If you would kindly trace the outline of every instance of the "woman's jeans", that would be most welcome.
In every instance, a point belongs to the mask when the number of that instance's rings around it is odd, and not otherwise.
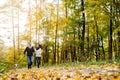
[[[28,69],[31,68],[32,62],[32,56],[27,56],[28,64]]]
[[[40,67],[40,63],[41,59],[40,57],[36,57],[37,63],[38,63],[37,67],[39,68]]]

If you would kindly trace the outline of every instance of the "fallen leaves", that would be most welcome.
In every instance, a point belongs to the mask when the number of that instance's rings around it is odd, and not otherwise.
[[[68,67],[57,67],[41,68],[35,68],[29,69],[31,70],[25,69],[11,70],[7,72],[4,74],[0,74],[0,80],[120,80],[120,66],[116,64],[107,64],[105,65],[95,65],[85,66],[83,65],[71,67],[70,66]]]

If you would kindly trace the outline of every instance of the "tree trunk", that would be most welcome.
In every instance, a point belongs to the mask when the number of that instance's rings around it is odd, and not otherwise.
[[[64,58],[65,61],[63,62],[67,62],[68,60],[68,50],[66,48]]]
[[[55,49],[55,45],[53,45],[53,64],[57,63],[56,62],[56,58]]]
[[[61,51],[61,55],[60,60],[61,58],[60,63],[63,63],[64,61],[64,54],[63,56],[64,52],[63,54],[64,49],[63,46],[65,45],[62,45]]]
[[[103,37],[101,36],[102,47],[101,45],[102,49],[103,56],[102,60],[105,60],[105,53],[103,41]]]
[[[90,51],[89,46],[89,27],[88,25],[87,34],[88,32],[87,37],[87,58],[91,58],[90,57],[89,49]]]
[[[36,17],[35,15],[36,21],[35,20],[36,24],[35,23],[36,27],[36,32],[35,30],[36,34],[36,43],[38,43],[37,40],[37,0],[36,1]],[[34,55],[34,64],[36,67],[36,55]],[[31,23],[30,22],[30,24],[31,24]]]
[[[20,44],[19,33],[19,6],[18,8],[18,53],[20,56]],[[18,7],[19,5],[19,0],[18,1]]]
[[[12,65],[16,64],[16,60],[15,47],[15,34],[14,25],[15,27],[14,22],[14,13],[13,8],[14,10],[13,5],[13,0],[11,2],[11,8],[12,6],[11,12],[11,16],[12,20],[10,21],[12,21],[12,25],[13,37],[13,48],[14,58],[13,61],[14,59],[14,64]]]
[[[45,54],[44,52],[45,56],[45,61],[44,59],[45,63],[48,63],[49,59],[48,47],[48,45],[45,45]],[[46,43],[48,44],[47,41]]]
[[[94,14],[94,18],[96,30],[96,38],[97,36],[96,45],[96,61],[100,60],[100,55],[99,42],[99,30],[98,32],[99,29],[98,28],[97,19],[95,15]]]
[[[59,64],[59,55],[60,57],[59,52],[59,42],[58,40],[57,52],[57,64]]]
[[[110,9],[110,21],[109,34],[109,54],[108,54],[110,62],[112,59],[112,24],[113,26],[112,19],[112,2],[111,0]]]
[[[76,61],[76,50],[75,39],[76,41],[75,36],[75,28],[74,30],[74,45],[73,50],[74,48],[73,52],[74,50],[73,55],[73,62]]]
[[[64,50],[62,56],[63,54],[63,62],[66,62],[67,61],[68,51],[69,47],[68,49],[67,39],[67,35],[64,35],[64,42],[65,42],[64,46]],[[65,0],[65,14],[66,20],[68,17],[68,5],[67,0]],[[65,24],[65,28],[64,32],[67,33],[67,23]]]
[[[59,10],[59,0],[58,1],[57,5],[58,3],[57,8],[57,20],[55,33],[55,49],[54,56],[55,62],[54,62],[56,65],[56,60],[57,54],[56,56],[57,52],[57,37],[58,33],[57,35],[58,27],[58,22]]]
[[[81,55],[80,57],[81,53],[80,54],[81,46],[80,48],[81,44],[81,32],[80,34],[81,23],[79,21],[78,26],[79,24],[78,29],[78,41],[79,39],[78,49],[77,60],[80,61],[81,59]],[[79,15],[80,15],[80,11],[78,10]],[[79,19],[80,21],[80,16]]]
[[[31,38],[32,36],[31,31],[32,33],[31,29],[32,31],[31,26],[31,1],[29,0],[29,20],[30,32],[30,42],[32,41]]]
[[[37,14],[38,16],[37,5],[37,0],[36,1],[36,18],[35,16],[36,20],[36,43],[38,43],[38,23],[37,16],[38,18]]]
[[[82,34],[82,38],[81,41],[82,39],[81,44],[81,53],[84,58],[84,45],[85,33],[85,13],[83,11],[82,16],[82,28],[83,26]],[[81,10],[84,11],[84,0],[81,0],[81,6],[82,6]]]
[[[70,45],[70,49],[71,57],[71,61],[74,62],[74,56],[73,49],[72,45]]]
[[[117,59],[120,59],[120,31],[118,31],[118,50]]]

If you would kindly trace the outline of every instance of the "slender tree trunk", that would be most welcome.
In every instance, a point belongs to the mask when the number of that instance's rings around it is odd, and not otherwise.
[[[98,61],[99,60],[98,55],[98,51],[96,46],[95,50],[96,56],[96,61]]]
[[[65,48],[63,52],[65,53],[62,54],[64,59],[63,62],[67,62],[66,61],[68,54],[68,50],[67,37],[68,39],[67,35],[64,35],[64,43],[65,41],[64,48]],[[68,5],[67,0],[65,0],[65,14],[66,20],[68,17]],[[65,33],[67,33],[67,28],[66,24],[67,26],[67,22],[65,25],[66,29],[65,27],[65,31],[64,29]]]
[[[74,48],[73,46],[74,51],[73,49],[74,53],[73,51],[73,57],[72,55],[73,59],[73,62],[76,61],[76,48],[75,41],[74,43]],[[74,41],[76,40],[75,37],[75,28],[74,31]]]
[[[118,48],[117,45],[117,40],[114,40],[114,45],[113,43],[115,55],[115,59],[117,59],[118,52],[117,49]],[[118,42],[118,44],[119,44],[119,43]]]
[[[37,22],[37,0],[36,1],[36,17],[35,15],[36,21],[36,32],[35,30],[36,34],[36,43],[38,43],[37,40],[38,40],[37,37],[37,28],[38,30],[37,25],[38,27]],[[36,55],[34,55],[34,64],[36,67]],[[31,23],[30,22],[30,24],[31,24]]]
[[[97,31],[97,48],[98,56],[98,60],[100,60],[100,53],[99,44],[99,40],[98,31],[98,29],[99,31],[98,26],[96,26],[97,28],[96,27]]]
[[[82,16],[82,28],[83,26],[82,35],[81,48],[81,53],[83,57],[84,55],[84,45],[85,33],[85,13],[83,11]],[[84,4],[84,0],[81,0],[81,6],[82,6],[81,10],[84,11],[84,6],[85,8]]]
[[[19,32],[19,0],[18,1],[18,53],[20,56],[20,45]]]
[[[60,61],[59,56],[60,56],[59,53],[59,49],[60,45],[59,47],[59,42],[58,40],[58,44],[57,49],[58,47],[57,52],[57,64],[59,64],[59,59]]]
[[[45,63],[48,63],[49,59],[48,47],[48,45],[45,45],[45,51],[44,55],[45,53],[45,59],[44,57],[45,61],[44,59]],[[47,41],[46,43],[48,44]]]
[[[72,45],[70,45],[70,49],[71,57],[71,61],[74,62],[74,56],[73,49]]]
[[[120,59],[120,31],[118,31],[118,50],[117,59]]]
[[[87,58],[91,58],[90,57],[89,54],[90,56],[89,49],[90,51],[89,46],[89,27],[88,25],[87,34],[88,32],[87,37]]]
[[[103,41],[103,37],[101,35],[101,40],[102,44],[101,48],[102,47],[103,59],[103,60],[107,59],[105,57],[105,53]]]
[[[97,28],[99,27],[97,27],[96,16],[94,14],[94,19],[95,23],[94,21],[95,25],[95,28],[94,26],[95,30],[95,34],[96,33],[94,37],[95,46],[94,44],[95,51],[96,61],[100,60],[99,59],[98,54],[98,39],[97,41],[96,36],[98,38]]]
[[[32,41],[31,38],[32,36],[31,31],[32,33],[31,28],[31,1],[29,0],[29,4],[28,2],[29,6],[29,20],[30,32],[30,43]]]
[[[94,18],[96,30],[96,35],[97,39],[96,44],[97,42],[96,47],[96,61],[100,60],[100,55],[99,42],[99,31],[97,30],[99,30],[97,22],[97,19],[95,15],[94,14]]]
[[[78,33],[78,37],[79,43],[78,50],[78,54],[77,58],[79,62],[81,59],[81,55],[80,57],[81,53],[80,52],[81,48],[80,50],[81,46],[80,48],[81,44],[81,37],[80,28],[81,26],[79,22]]]
[[[57,51],[57,37],[58,33],[57,35],[58,29],[58,22],[59,10],[58,11],[59,7],[59,0],[58,0],[57,11],[57,20],[55,33],[55,47],[54,58],[55,62],[53,63],[56,63]]]
[[[75,41],[74,43],[73,52],[74,50],[73,57],[73,61],[77,60],[76,59],[76,49],[75,45],[76,47],[75,43]],[[75,28],[74,30],[74,42],[76,39],[75,38]]]
[[[38,18],[37,14],[38,16],[37,5],[37,0],[36,1],[36,43],[38,43],[38,23],[37,16]]]
[[[97,57],[96,54],[97,50],[96,50],[96,40],[95,40],[95,34],[93,35],[93,42],[92,42],[93,48],[92,49],[94,49],[92,50],[91,59],[92,60],[93,56],[95,55]],[[95,26],[94,26],[94,31],[95,31]],[[97,59],[97,58],[96,59]],[[97,61],[97,60],[96,61]]]
[[[14,23],[14,13],[13,8],[14,10],[13,5],[13,0],[11,2],[11,7],[12,7],[11,11],[12,15],[11,14],[12,18],[11,16],[12,20],[12,26],[13,38],[13,47],[14,59],[14,64],[16,64],[16,60],[15,47],[15,36]]]
[[[80,30],[78,28],[78,38],[79,42],[78,51],[77,60],[80,61]]]
[[[111,0],[110,9],[110,22],[109,33],[110,31],[109,36],[109,54],[108,54],[110,62],[112,59],[112,24],[113,26],[112,19],[112,2]]]
[[[64,62],[65,64],[68,60],[68,54],[69,56],[68,51],[66,48],[64,51],[65,56],[64,54],[63,58],[64,56]]]
[[[64,51],[63,46],[65,45],[62,45],[61,52],[61,58],[60,63],[63,63],[64,60],[63,49]]]

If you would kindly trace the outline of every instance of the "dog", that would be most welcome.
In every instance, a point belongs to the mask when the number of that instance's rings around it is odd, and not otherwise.
[[[16,64],[18,63],[14,64],[15,69],[18,69],[18,64]]]

